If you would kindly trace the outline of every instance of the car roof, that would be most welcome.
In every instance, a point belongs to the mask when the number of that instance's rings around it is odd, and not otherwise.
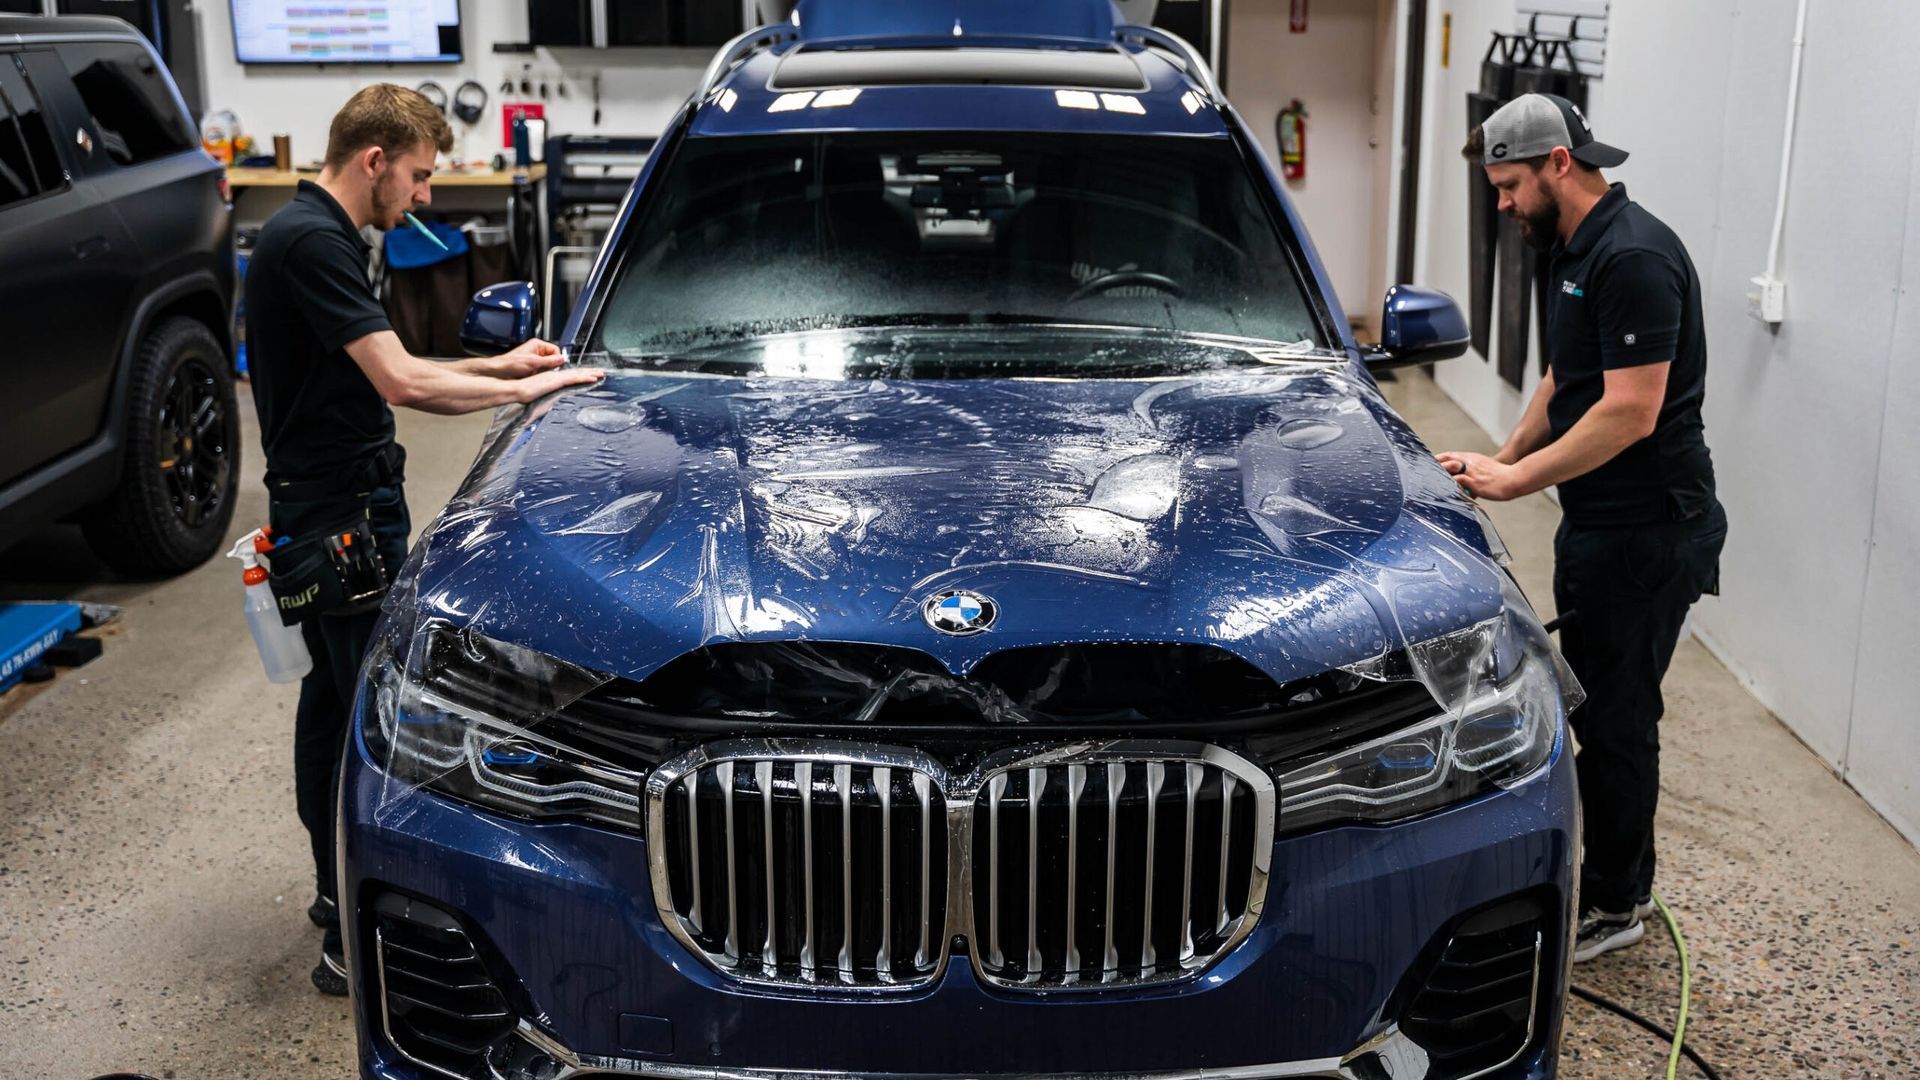
[[[938,0],[799,0],[791,19],[802,40],[812,42],[868,38],[949,38],[955,36],[1015,35],[1027,38],[1111,42],[1116,24],[1115,11],[1110,0]]]
[[[10,45],[42,40],[52,37],[84,39],[137,38],[139,33],[128,23],[117,18],[102,16],[60,16],[0,15],[0,45]]]
[[[829,131],[989,130],[1223,137],[1228,133],[1218,95],[1198,56],[1158,32],[1124,28],[1104,40],[997,33],[929,38],[919,33],[807,39],[795,28],[766,28],[767,38],[729,70],[722,52],[691,129],[695,137]]]

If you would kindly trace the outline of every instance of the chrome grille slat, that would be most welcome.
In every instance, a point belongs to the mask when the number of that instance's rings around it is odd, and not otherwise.
[[[931,927],[931,806],[929,795],[930,781],[924,773],[915,772],[911,777],[920,815],[921,870],[920,877],[920,936],[914,962],[916,969],[929,965],[929,942]]]
[[[1071,983],[1078,981],[1081,966],[1077,932],[1078,838],[1078,805],[1086,784],[1086,765],[1075,764],[1068,767],[1068,829],[1067,852],[1066,982]]]
[[[1205,771],[1197,764],[1189,763],[1185,769],[1186,790],[1185,817],[1185,841],[1183,865],[1183,888],[1180,923],[1181,936],[1179,960],[1183,966],[1191,961],[1195,951],[1191,931],[1192,876],[1195,853],[1194,846],[1195,819],[1200,785]]]
[[[703,930],[702,903],[703,882],[701,877],[699,823],[699,818],[696,795],[696,783],[690,782],[684,786],[688,827],[688,848],[690,864],[691,890],[691,908],[688,918],[696,932]]]
[[[1165,765],[1161,762],[1152,760],[1146,767],[1147,784],[1144,892],[1143,903],[1141,968],[1143,973],[1151,973],[1156,967],[1156,952],[1152,942],[1153,920],[1153,887],[1155,876],[1155,843],[1157,827],[1157,803],[1164,784]]]
[[[740,982],[900,989],[926,985],[939,977],[959,940],[974,942],[963,954],[983,982],[1010,988],[1128,986],[1177,980],[1195,974],[1245,938],[1263,906],[1273,833],[1273,788],[1265,772],[1219,747],[1179,741],[1085,742],[990,754],[965,773],[951,773],[921,751],[809,740],[737,739],[707,744],[662,765],[648,781],[648,838],[656,850],[653,885],[670,933],[714,967]]]
[[[1040,806],[1047,781],[1048,771],[1044,766],[1028,769],[1028,866],[1027,873],[1028,949],[1026,965],[1026,978],[1035,980],[1045,963],[1038,942],[1038,863]]]
[[[837,966],[841,980],[851,982],[854,971],[852,948],[853,938],[853,860],[852,767],[849,763],[835,766],[835,781],[841,809],[843,870],[841,898],[842,912],[842,937]]]
[[[891,808],[891,769],[882,766],[874,768],[874,777],[881,813],[881,828],[880,832],[882,855],[881,886],[881,932],[879,948],[876,957],[876,971],[882,982],[891,980],[890,950],[892,914]]]
[[[988,787],[989,843],[989,882],[987,891],[989,915],[987,936],[985,944],[989,952],[989,963],[996,968],[1004,964],[999,923],[1000,807],[1007,784],[1006,774],[1000,774],[991,780]]]
[[[803,942],[800,954],[800,966],[805,979],[813,978],[816,970],[814,897],[815,893],[813,872],[814,862],[812,792],[812,762],[796,763],[796,782],[801,794],[801,816],[803,840],[804,914]]]
[[[764,871],[766,898],[765,916],[766,928],[762,953],[762,962],[769,969],[776,967],[778,961],[775,949],[776,905],[775,890],[773,761],[763,761],[756,764],[755,773],[763,803]]]
[[[723,796],[725,827],[728,929],[725,941],[724,955],[730,964],[738,959],[738,909],[736,885],[736,868],[734,808],[734,765],[726,761],[716,768],[716,776],[722,788]]]
[[[1111,981],[1118,975],[1118,954],[1114,945],[1114,902],[1115,898],[1120,796],[1125,783],[1126,767],[1118,762],[1107,764],[1108,800],[1107,846],[1104,931],[1105,945],[1103,952],[1102,982]]]
[[[1218,874],[1216,932],[1224,931],[1228,921],[1227,898],[1227,886],[1231,857],[1230,841],[1231,833],[1232,803],[1235,787],[1235,780],[1230,774],[1222,774],[1220,853]]]

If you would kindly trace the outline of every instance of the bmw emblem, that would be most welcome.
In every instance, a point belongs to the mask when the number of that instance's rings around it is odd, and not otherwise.
[[[989,598],[977,593],[961,590],[938,593],[924,602],[922,612],[927,624],[940,633],[956,636],[966,636],[982,632],[989,628],[997,618],[997,605]]]

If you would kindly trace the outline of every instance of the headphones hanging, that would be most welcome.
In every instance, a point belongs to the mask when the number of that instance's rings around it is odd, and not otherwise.
[[[448,98],[444,89],[436,82],[429,80],[421,83],[416,87],[417,91],[445,115],[448,105]]]
[[[455,91],[452,103],[452,112],[462,122],[470,125],[479,123],[488,100],[488,92],[479,82],[469,80],[460,85]]]

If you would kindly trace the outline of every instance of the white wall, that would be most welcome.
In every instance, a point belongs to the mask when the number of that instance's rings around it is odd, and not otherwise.
[[[1308,110],[1307,177],[1286,183],[1288,194],[1305,220],[1344,309],[1351,315],[1377,312],[1385,283],[1375,283],[1375,222],[1388,212],[1384,178],[1376,193],[1376,172],[1385,177],[1393,152],[1390,138],[1383,138],[1376,149],[1375,79],[1380,57],[1377,0],[1317,0],[1311,6],[1307,32],[1289,32],[1289,4],[1278,2],[1239,3],[1230,8],[1231,57],[1227,93],[1277,164],[1279,155],[1274,120],[1291,99],[1299,98]],[[1379,102],[1381,116],[1391,117],[1391,94]],[[1379,128],[1390,133],[1390,121]]]
[[[526,5],[518,0],[471,0],[463,5],[463,44],[468,59],[457,65],[327,65],[321,68],[240,65],[235,61],[229,7],[225,1],[199,4],[208,109],[231,108],[265,153],[271,152],[273,134],[289,134],[296,163],[317,161],[324,155],[327,128],[333,114],[358,88],[382,80],[412,86],[431,78],[451,95],[460,83],[472,78],[486,88],[489,98],[485,116],[470,132],[455,119],[456,155],[482,160],[502,151],[499,113],[501,81],[511,73],[516,85],[515,101],[540,101],[516,93],[522,62],[532,62],[535,74],[569,72],[569,99],[550,96],[545,102],[550,134],[658,135],[694,88],[713,53],[708,49],[539,50],[534,54],[494,54],[493,44],[527,40]],[[594,127],[590,73],[602,72],[602,118]]]
[[[1695,630],[1752,691],[1908,836],[1920,844],[1920,665],[1915,613],[1920,591],[1920,487],[1908,464],[1920,450],[1920,298],[1920,74],[1904,45],[1920,35],[1920,7],[1904,0],[1811,0],[1782,268],[1787,284],[1787,321],[1774,331],[1745,314],[1746,279],[1763,271],[1777,180],[1795,0],[1715,0],[1711,3],[1612,0],[1607,79],[1594,84],[1589,111],[1598,135],[1635,155],[1611,176],[1683,237],[1702,278],[1709,347],[1707,431],[1732,529],[1723,563],[1723,596],[1696,607]],[[1422,280],[1462,297],[1467,293],[1464,174],[1459,156],[1466,91],[1475,84],[1488,30],[1511,19],[1512,0],[1444,0],[1433,7],[1423,177]],[[1523,402],[1488,365],[1471,356],[1441,366],[1439,382],[1497,438],[1508,432]],[[1439,19],[1453,13],[1453,67],[1438,68]]]

